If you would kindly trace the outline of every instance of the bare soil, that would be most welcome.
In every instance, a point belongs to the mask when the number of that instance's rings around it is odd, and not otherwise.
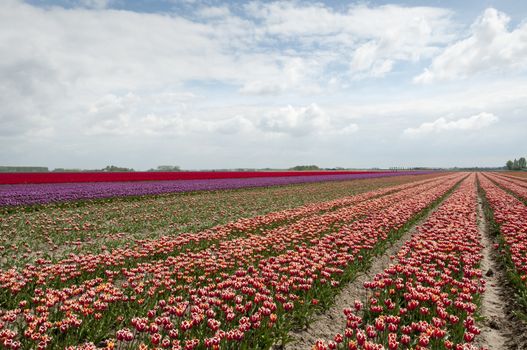
[[[477,339],[477,346],[491,350],[499,350],[503,349],[514,350],[523,350],[527,349],[527,328],[525,324],[515,316],[516,303],[514,301],[514,290],[509,284],[506,277],[506,272],[499,258],[499,252],[495,250],[493,246],[495,238],[490,236],[482,209],[481,198],[478,198],[478,222],[482,239],[483,249],[482,253],[483,257],[481,267],[486,284],[486,290],[483,296],[481,306],[481,315],[483,320],[478,324],[481,329],[481,334]]]

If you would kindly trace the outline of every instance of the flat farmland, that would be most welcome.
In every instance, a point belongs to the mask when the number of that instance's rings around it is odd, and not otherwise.
[[[0,207],[0,347],[15,349],[150,349],[481,349],[522,348],[526,343],[522,318],[527,307],[527,215],[524,179],[505,173],[436,172],[425,174],[404,174],[349,180],[295,183],[293,175],[287,185],[111,197],[57,200]],[[3,189],[31,184],[5,184]]]

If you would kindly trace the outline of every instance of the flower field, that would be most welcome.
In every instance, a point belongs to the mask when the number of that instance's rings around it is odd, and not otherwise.
[[[357,300],[342,310],[346,317],[345,324],[334,323],[328,336],[310,345],[310,349],[478,349],[482,313],[481,302],[487,287],[481,267],[484,246],[478,216],[478,199],[483,198],[488,220],[494,220],[498,228],[496,248],[510,264],[520,296],[527,279],[525,204],[519,199],[523,182],[501,174],[433,173],[396,176],[370,177],[348,181],[285,182],[286,186],[180,193],[86,201],[63,200],[60,196],[37,206],[5,203],[0,211],[0,349],[271,349],[289,345],[291,333],[301,330],[317,315],[324,315],[337,295],[361,273],[375,273],[362,287],[367,290],[368,299]],[[372,262],[411,232],[388,266],[380,271],[371,271]],[[66,186],[62,184],[37,184],[41,186]],[[129,182],[140,188],[145,182]]]
[[[166,194],[133,198],[115,198],[97,201],[69,202],[33,207],[0,207],[0,228],[3,233],[0,237],[0,267],[4,268],[14,264],[21,265],[39,258],[60,259],[71,253],[99,253],[116,247],[127,247],[145,239],[156,239],[166,235],[195,232],[218,225],[226,224],[242,218],[251,218],[278,211],[300,207],[308,204],[330,201],[375,189],[399,185],[421,179],[430,179],[438,175],[427,175],[386,177],[348,181],[321,182],[286,186],[222,191]]]
[[[226,172],[218,171],[186,171],[182,172],[62,172],[40,173],[0,173],[0,184],[71,183],[96,182],[119,182],[142,181],[196,180],[229,179],[238,178],[282,177],[310,176],[333,175],[361,175],[390,173],[385,171],[293,171],[230,171]]]
[[[489,180],[490,179],[499,186],[507,191],[508,191],[517,197],[521,200],[527,203],[527,181],[519,179],[515,177],[511,176],[504,176],[496,174],[491,174],[493,175],[489,175]]]
[[[56,202],[134,196],[155,195],[169,193],[209,190],[219,190],[307,183],[313,183],[327,181],[338,181],[423,174],[428,172],[306,172],[230,172],[195,172],[178,173],[81,173],[76,176],[68,173],[48,174],[0,174],[0,206],[10,206],[36,204],[43,204]],[[85,181],[92,176],[94,181]]]

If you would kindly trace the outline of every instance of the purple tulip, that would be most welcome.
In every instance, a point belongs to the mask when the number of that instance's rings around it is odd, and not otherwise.
[[[132,182],[67,183],[53,184],[30,184],[0,185],[0,206],[7,206],[26,205],[81,200],[131,196],[155,195],[168,193],[213,190],[236,189],[250,187],[260,187],[329,181],[337,181],[408,175],[426,174],[431,172],[421,171],[400,172],[332,175],[278,177],[246,178],[224,179],[192,180]]]

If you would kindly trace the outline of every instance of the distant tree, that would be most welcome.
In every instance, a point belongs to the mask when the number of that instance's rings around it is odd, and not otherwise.
[[[53,169],[53,172],[81,172],[84,170],[77,168],[57,168]]]
[[[157,167],[158,172],[159,171],[181,171],[180,167],[179,166],[165,165],[161,165]]]
[[[172,172],[181,171],[181,169],[179,166],[165,165],[161,165],[154,169],[152,168],[147,171],[151,172]]]
[[[0,172],[47,172],[50,170],[46,167],[28,166],[0,166]]]
[[[508,160],[506,164],[507,169],[509,170],[513,170],[513,166],[514,164],[512,160]]]
[[[135,170],[131,168],[120,167],[112,165],[109,165],[102,169],[102,171],[109,172],[132,172]]]
[[[524,169],[527,168],[527,162],[525,158],[523,157],[522,157],[518,160],[519,166],[520,169]]]
[[[320,170],[320,168],[318,166],[314,165],[300,165],[293,167],[288,170],[299,171],[307,171]]]
[[[513,170],[520,170],[519,161],[516,159],[514,159],[513,164]]]

